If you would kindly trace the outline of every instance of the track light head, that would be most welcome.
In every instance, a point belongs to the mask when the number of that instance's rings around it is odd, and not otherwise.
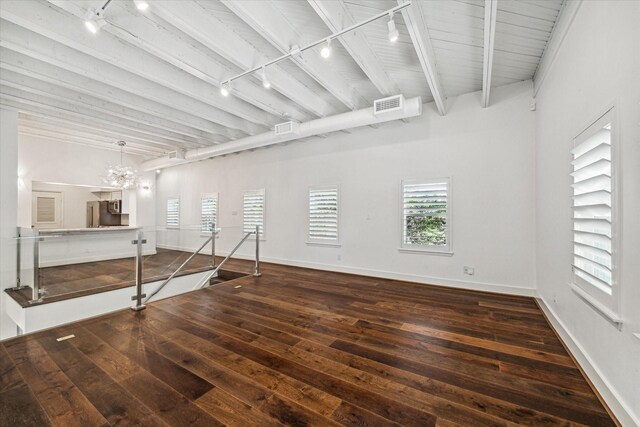
[[[331,39],[327,39],[326,45],[321,49],[321,56],[326,59],[330,57],[331,53]]]
[[[221,86],[220,92],[222,96],[227,97],[230,93],[230,82],[226,82],[228,83],[223,83]]]
[[[104,26],[106,22],[103,17],[104,13],[104,9],[96,9],[91,8],[87,13],[85,20],[85,26],[89,32],[93,34],[97,34],[99,32],[100,28]]]
[[[389,14],[390,19],[388,22],[388,37],[390,42],[394,42],[398,40],[399,36],[399,33],[395,25],[395,22],[393,17],[393,13]]]
[[[143,0],[133,0],[133,1],[135,5],[138,10],[144,12],[149,8],[149,4],[147,1]]]
[[[265,67],[264,68],[263,66],[261,75],[262,77],[262,84],[265,89],[269,89],[271,86],[271,84],[267,77]]]

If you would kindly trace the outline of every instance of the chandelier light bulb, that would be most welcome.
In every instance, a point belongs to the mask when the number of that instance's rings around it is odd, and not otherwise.
[[[321,56],[326,59],[330,57],[331,53],[331,39],[327,39],[327,43],[326,44],[321,50]]]
[[[388,37],[390,42],[394,42],[398,40],[399,36],[399,33],[395,25],[395,22],[393,17],[393,13],[389,14],[390,19],[388,22]]]
[[[97,9],[90,9],[87,13],[87,15],[84,23],[87,30],[95,35],[99,32],[100,28],[104,26],[106,22],[103,17],[104,9],[95,10]]]

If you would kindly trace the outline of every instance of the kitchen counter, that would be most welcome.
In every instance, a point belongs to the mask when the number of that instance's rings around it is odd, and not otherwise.
[[[65,235],[70,234],[86,234],[104,232],[110,232],[133,231],[138,230],[143,227],[119,226],[105,226],[107,227],[91,228],[79,228],[57,229],[39,229],[39,235],[61,234]]]

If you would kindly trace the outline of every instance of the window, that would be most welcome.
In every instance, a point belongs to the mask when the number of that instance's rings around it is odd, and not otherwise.
[[[259,226],[260,234],[260,238],[264,238],[264,223],[265,201],[265,193],[264,189],[245,192],[243,196],[243,233],[254,232],[257,226]]]
[[[180,224],[180,202],[179,198],[167,198],[167,228],[178,228]]]
[[[215,193],[210,194],[203,194],[201,197],[201,232],[211,232],[213,229],[213,227],[217,227],[217,217],[218,195],[219,194]]]
[[[310,242],[325,243],[338,243],[338,190],[337,186],[330,186],[328,187],[317,187],[309,190],[308,232],[308,238]]]
[[[438,252],[449,252],[451,247],[450,240],[450,178],[415,181],[403,181],[402,186],[402,248]]]
[[[63,195],[59,192],[54,192],[32,191],[32,226],[39,229],[50,228],[48,229],[63,228],[63,214],[62,205]]]
[[[572,154],[573,234],[573,281],[576,286],[611,309],[615,307],[612,299],[615,283],[614,259],[615,253],[615,232],[616,228],[615,217],[615,168],[612,126],[613,110],[609,111],[574,139]]]

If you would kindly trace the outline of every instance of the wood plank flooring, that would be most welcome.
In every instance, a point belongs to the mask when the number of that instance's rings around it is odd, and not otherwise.
[[[615,425],[531,298],[475,292],[276,265],[265,264],[261,278],[243,277],[206,289],[155,302],[138,314],[127,310],[0,343],[0,425],[21,426],[163,425],[250,426],[444,426],[578,425],[601,426]],[[56,338],[71,334],[76,338],[58,342]],[[229,268],[250,267],[239,260]]]

